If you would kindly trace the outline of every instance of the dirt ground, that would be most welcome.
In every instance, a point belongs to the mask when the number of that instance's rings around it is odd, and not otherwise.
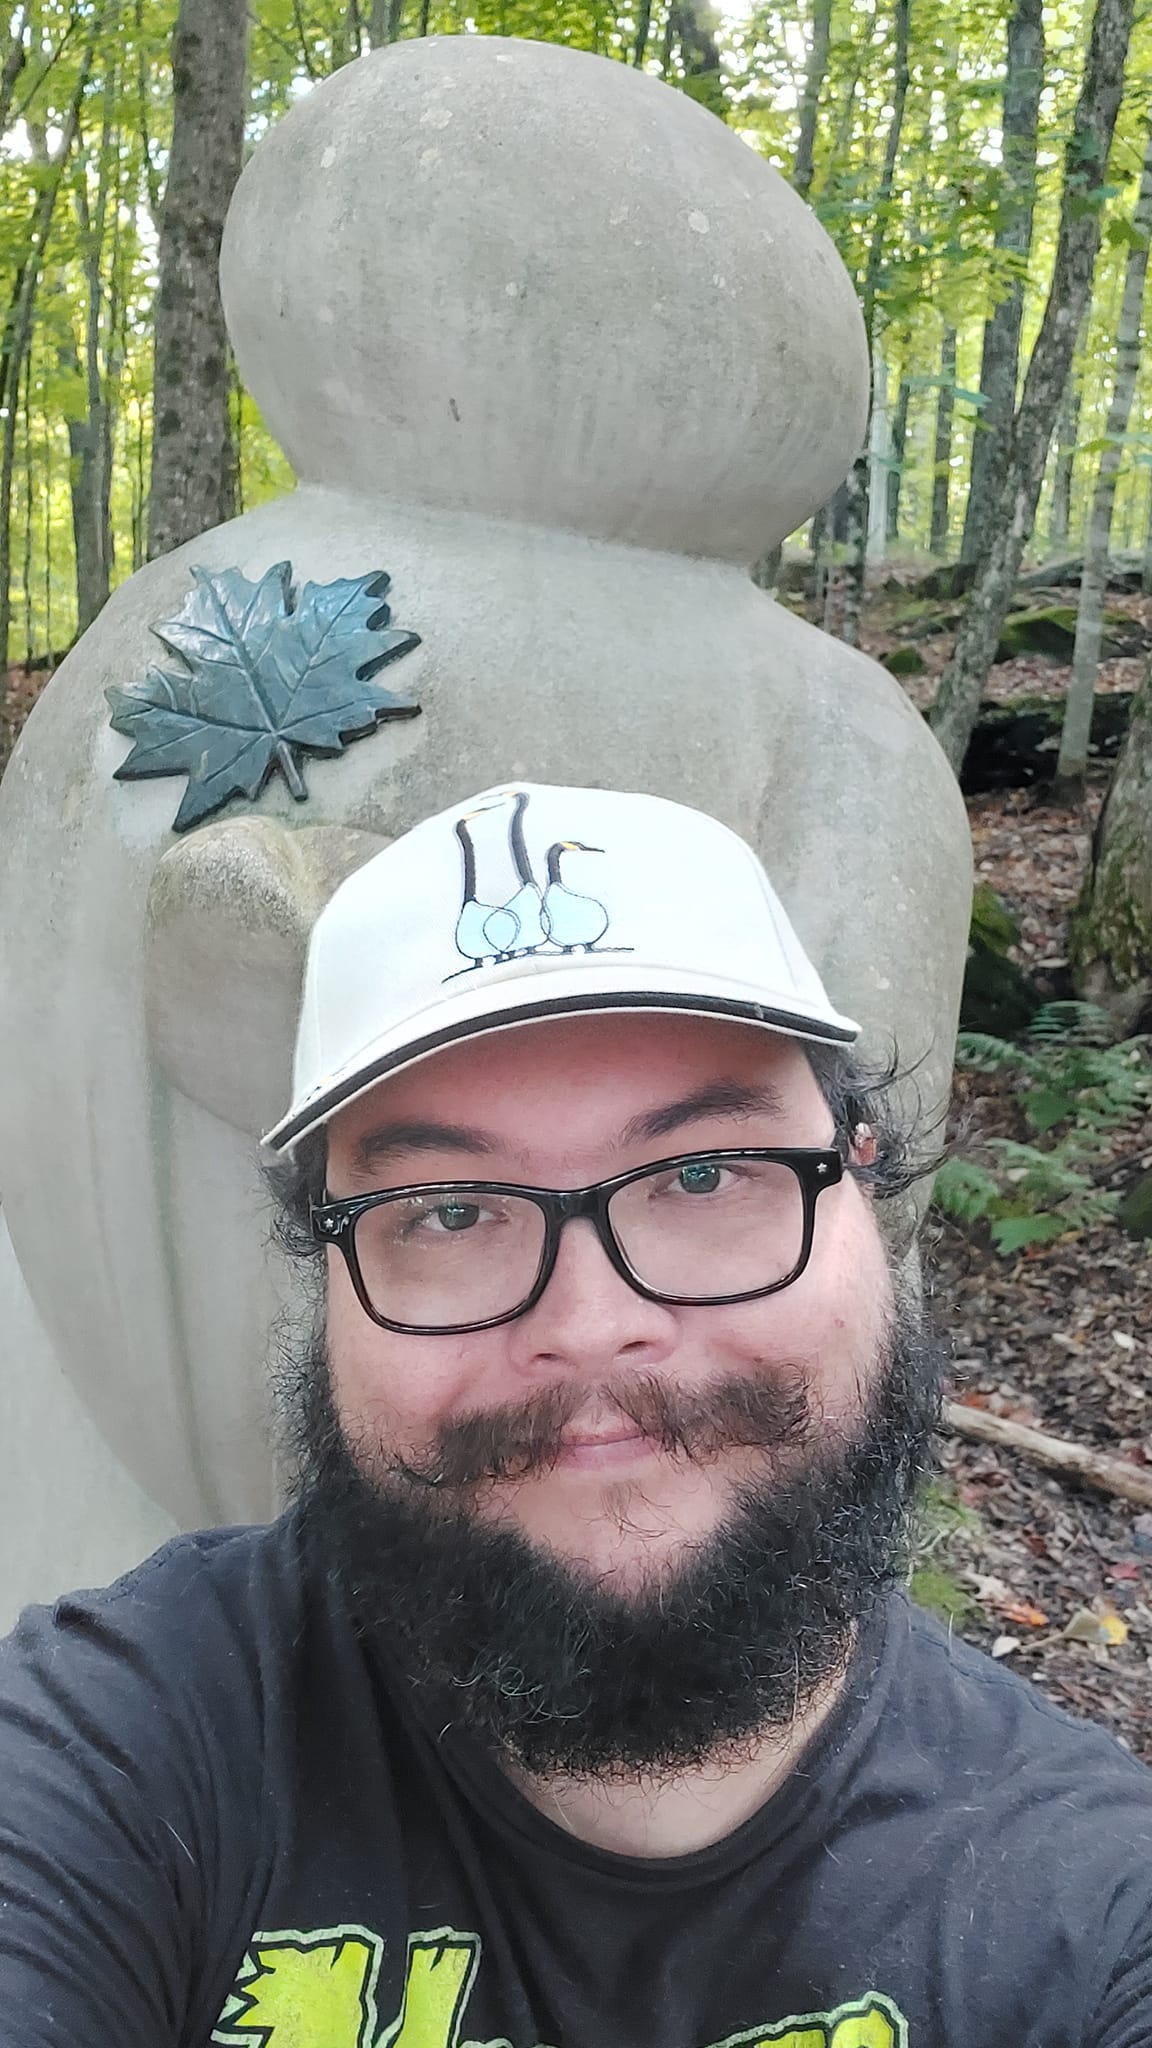
[[[943,1473],[964,1515],[944,1527],[928,1562],[959,1584],[969,1604],[951,1618],[957,1633],[1001,1656],[1066,1710],[1106,1723],[1126,1746],[1152,1764],[1152,1516],[1073,1481],[1051,1475],[1017,1454],[948,1436],[942,1450]],[[937,1214],[928,1241],[937,1310],[955,1348],[955,1397],[1068,1439],[1091,1444],[1152,1467],[1152,1245],[1131,1240],[1113,1226],[1078,1233],[1007,1259],[996,1254],[979,1228],[969,1234]],[[1013,954],[1053,997],[1067,994],[1066,924],[1080,886],[1107,777],[1100,770],[1083,811],[1056,807],[1025,791],[1009,791],[968,799],[977,875],[991,884],[1019,920],[1020,942]],[[956,1101],[968,1144],[983,1135],[1025,1136],[1010,1084],[989,1076],[960,1076]],[[985,698],[1064,694],[1070,670],[1052,659],[1033,656],[999,664],[992,671]],[[905,600],[898,591],[875,594],[865,614],[861,643],[878,658],[906,637],[892,626]],[[929,668],[904,686],[919,706],[929,703],[951,646],[950,634],[917,641]],[[1119,1174],[1152,1164],[1152,1124],[1136,1124],[1114,1137]],[[1144,659],[1123,657],[1102,663],[1098,686],[1102,691],[1135,689]],[[1152,628],[1152,602],[1110,591],[1107,604]]]
[[[1128,1746],[1152,1764],[1152,1516],[1067,1479],[1053,1477],[1015,1453],[952,1438],[944,1444],[944,1470],[975,1519],[954,1529],[938,1553],[978,1603],[955,1623],[964,1636],[1002,1654],[1061,1705],[1107,1723]],[[939,1216],[934,1223],[935,1293],[957,1360],[956,1396],[1036,1428],[1152,1466],[1152,1245],[1128,1239],[1114,1225],[1077,1233],[1005,1260],[977,1230],[969,1234]],[[977,869],[1021,918],[1021,964],[1058,971],[1063,964],[1064,924],[1087,854],[1088,819],[1014,794],[970,800]],[[1010,1084],[995,1078],[967,1075],[957,1085],[957,1106],[972,1138],[993,1133],[1023,1135]],[[1135,1123],[1115,1136],[1113,1150],[1120,1175],[1152,1163],[1152,1125]]]
[[[27,672],[21,667],[10,667],[7,673],[7,686],[0,700],[0,773],[2,773],[23,724],[41,690],[49,680],[50,670],[46,668]]]

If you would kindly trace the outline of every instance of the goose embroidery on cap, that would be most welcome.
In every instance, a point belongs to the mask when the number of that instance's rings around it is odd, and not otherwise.
[[[463,897],[455,929],[455,948],[470,964],[445,977],[447,981],[486,965],[493,965],[545,952],[565,954],[598,951],[632,951],[632,947],[603,947],[600,943],[609,929],[609,911],[599,899],[574,888],[560,866],[567,856],[603,854],[604,849],[576,840],[558,840],[546,850],[544,887],[531,868],[523,821],[531,798],[527,790],[513,791],[462,815],[453,825],[463,859]],[[515,877],[513,893],[502,903],[482,900],[478,894],[476,845],[471,828],[478,818],[503,809],[509,798],[513,804],[508,821],[507,844]]]

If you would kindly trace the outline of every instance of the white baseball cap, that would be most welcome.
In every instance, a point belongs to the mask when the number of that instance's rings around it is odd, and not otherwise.
[[[287,1149],[376,1082],[461,1039],[565,1013],[646,1010],[730,1017],[803,1039],[852,1043],[860,1027],[834,1009],[756,855],[734,832],[708,815],[653,795],[519,783],[487,790],[422,823],[382,850],[343,883],[315,922],[309,948],[295,1057],[292,1105],[262,1142],[276,1152]]]

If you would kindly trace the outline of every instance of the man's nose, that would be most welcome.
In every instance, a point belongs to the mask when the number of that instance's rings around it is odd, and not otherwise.
[[[660,1364],[675,1348],[679,1327],[674,1309],[641,1296],[614,1267],[591,1221],[581,1218],[568,1221],[562,1229],[556,1264],[543,1294],[532,1310],[507,1327],[514,1360],[524,1372],[566,1366],[575,1371],[605,1370],[621,1359],[636,1367]]]

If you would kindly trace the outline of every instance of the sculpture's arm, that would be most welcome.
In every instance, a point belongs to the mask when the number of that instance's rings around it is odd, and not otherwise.
[[[261,817],[240,817],[207,826],[171,847],[157,865],[150,888],[146,945],[145,992],[151,1039],[168,1079],[189,1098],[251,1136],[258,1136],[278,1118],[290,1088],[291,1052],[308,941],[315,916],[345,876],[381,849],[385,841],[372,833],[333,827],[287,828]]]

